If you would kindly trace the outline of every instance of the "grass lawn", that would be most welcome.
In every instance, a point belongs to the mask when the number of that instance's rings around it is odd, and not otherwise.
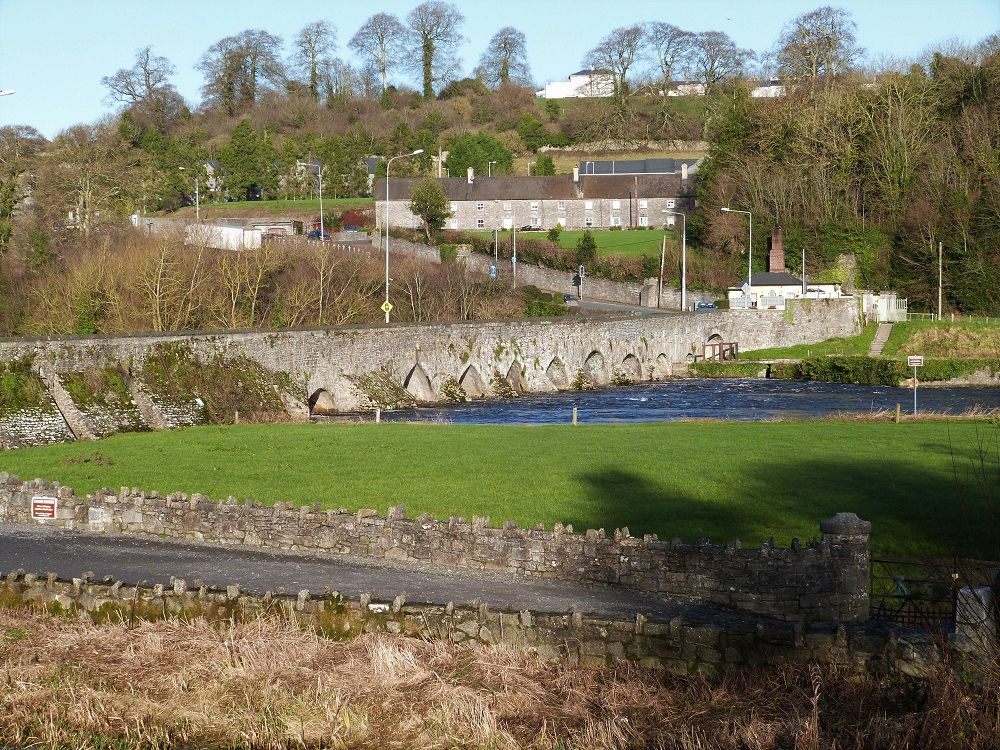
[[[325,508],[374,508],[383,514],[390,505],[405,504],[410,517],[426,512],[438,517],[489,515],[494,526],[513,518],[521,525],[572,523],[575,529],[628,527],[636,537],[648,532],[689,542],[705,537],[722,544],[738,536],[749,547],[773,535],[780,546],[818,536],[818,521],[849,510],[874,524],[872,542],[877,555],[914,555],[925,549],[996,559],[998,518],[988,511],[986,499],[996,507],[1000,463],[997,425],[954,421],[887,423],[811,421],[805,422],[737,423],[688,422],[640,425],[540,426],[533,427],[405,424],[238,425],[117,436],[91,444],[63,444],[0,453],[0,469],[27,478],[43,477],[88,493],[105,486],[206,494],[217,500],[232,496],[263,501],[319,502]],[[991,486],[985,498],[976,474]]]
[[[883,356],[904,357],[913,353],[930,357],[997,357],[1000,352],[1000,319],[989,319],[979,318],[965,321],[912,321],[895,323],[883,351]]]
[[[867,324],[863,333],[853,337],[839,337],[812,344],[804,344],[787,347],[754,350],[740,353],[741,359],[759,360],[784,359],[800,359],[812,356],[840,355],[847,356],[866,356],[870,346],[877,332],[878,324]]]
[[[597,243],[598,256],[615,253],[623,257],[640,257],[644,254],[659,257],[663,238],[665,234],[669,243],[680,239],[672,230],[653,229],[653,230],[614,231],[608,230],[590,230]],[[564,249],[575,249],[577,240],[583,235],[583,230],[564,230],[560,235],[559,246]],[[547,232],[518,232],[518,236],[543,240],[547,239]],[[480,236],[492,239],[492,232],[474,232]],[[509,236],[510,231],[502,231],[500,236]]]

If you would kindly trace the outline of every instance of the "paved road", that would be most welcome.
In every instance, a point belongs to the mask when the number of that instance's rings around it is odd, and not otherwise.
[[[389,601],[402,592],[409,602],[476,606],[483,602],[495,609],[531,610],[538,612],[568,612],[574,605],[582,613],[598,616],[634,618],[636,612],[659,622],[681,615],[686,622],[747,622],[746,618],[670,602],[653,596],[609,587],[589,587],[572,583],[530,580],[509,575],[480,573],[467,570],[385,562],[342,556],[327,558],[309,555],[275,554],[241,548],[164,540],[153,537],[67,532],[45,527],[26,527],[0,524],[0,570],[5,574],[18,568],[41,575],[52,571],[65,580],[91,571],[98,580],[107,576],[128,583],[168,583],[171,576],[184,579],[190,588],[198,579],[206,585],[223,586],[238,583],[244,591],[259,594],[282,586],[288,594],[304,589],[321,594],[327,586],[352,599],[369,592],[374,600]]]
[[[589,312],[629,312],[635,314],[644,316],[667,315],[678,315],[682,313],[678,310],[672,310],[642,307],[620,304],[594,301],[584,299],[573,304],[580,309]]]

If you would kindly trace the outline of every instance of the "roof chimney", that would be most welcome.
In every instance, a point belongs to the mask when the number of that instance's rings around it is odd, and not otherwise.
[[[682,180],[688,180],[688,164],[685,162],[681,162],[681,176]]]
[[[468,184],[472,184],[474,181],[474,168],[470,166],[467,170],[467,180]]]
[[[573,182],[578,184],[580,177],[580,173],[579,166],[573,166]]]
[[[771,241],[771,245],[768,258],[768,271],[772,273],[786,273],[785,258],[783,247],[783,234],[782,229],[777,227],[772,230]]]

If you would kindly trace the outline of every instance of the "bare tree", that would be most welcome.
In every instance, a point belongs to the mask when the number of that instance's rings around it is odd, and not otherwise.
[[[296,51],[292,59],[293,68],[302,76],[303,81],[307,84],[310,96],[315,101],[319,101],[322,80],[329,75],[329,70],[333,63],[332,53],[336,45],[336,27],[320,19],[305,26],[297,35],[294,43]]]
[[[649,50],[656,60],[663,93],[667,92],[676,72],[686,67],[694,50],[695,36],[692,32],[685,31],[671,24],[663,22],[655,22],[648,27],[647,36]]]
[[[134,209],[134,200],[141,191],[140,182],[146,157],[123,142],[113,122],[107,121],[94,125],[77,125],[59,134],[40,160],[33,195],[36,204],[44,209],[53,220],[67,222],[88,237],[100,224],[114,222],[127,215]]]
[[[136,61],[132,68],[118,70],[114,75],[101,77],[101,84],[110,90],[106,100],[131,105],[153,99],[165,89],[174,88],[168,82],[169,77],[177,71],[167,58],[151,54],[151,45],[136,51]]]
[[[231,116],[256,105],[262,84],[268,84],[275,88],[281,88],[285,80],[285,70],[280,60],[281,38],[261,30],[246,30],[236,35],[222,39],[207,50],[195,67],[205,73],[207,81],[202,90],[204,97],[220,103]]]
[[[741,74],[744,66],[755,57],[752,51],[738,48],[733,40],[725,32],[710,31],[698,33],[695,37],[693,54],[690,62],[692,75],[705,84],[706,92],[710,92],[720,84]]]
[[[617,104],[624,102],[631,92],[628,76],[629,71],[645,51],[648,40],[645,30],[639,25],[616,28],[602,39],[598,45],[587,53],[584,63],[592,68],[607,71],[611,74],[613,86],[613,98]]]
[[[474,70],[474,74],[479,77],[489,86],[495,88],[507,83],[513,83],[523,86],[531,86],[532,79],[527,58],[526,41],[524,33],[508,25],[493,35],[480,59],[478,67]]]
[[[809,79],[813,86],[821,78],[825,78],[829,88],[836,76],[848,70],[864,51],[857,43],[854,32],[857,27],[847,10],[824,6],[797,17],[785,26],[777,43],[777,58],[779,75],[793,79]]]
[[[422,92],[426,98],[434,95],[434,84],[444,81],[455,74],[461,62],[455,51],[465,40],[459,30],[464,18],[456,6],[437,0],[429,0],[414,8],[408,15],[408,66],[420,75],[422,82]]]
[[[349,41],[348,46],[363,58],[366,62],[380,74],[382,81],[382,92],[386,91],[388,84],[388,72],[396,67],[402,55],[404,38],[406,30],[395,15],[384,13],[377,13],[369,18]]]

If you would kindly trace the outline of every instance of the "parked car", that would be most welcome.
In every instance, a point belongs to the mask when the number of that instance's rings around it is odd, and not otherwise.
[[[714,311],[718,309],[714,302],[700,301],[695,304],[695,308],[694,308],[696,312],[705,311]]]
[[[323,239],[325,240],[330,238],[330,234],[324,230],[321,237],[321,231],[317,229],[309,232],[307,236],[310,239]]]
[[[574,295],[570,294],[564,294],[564,302],[573,302],[577,299]]]

